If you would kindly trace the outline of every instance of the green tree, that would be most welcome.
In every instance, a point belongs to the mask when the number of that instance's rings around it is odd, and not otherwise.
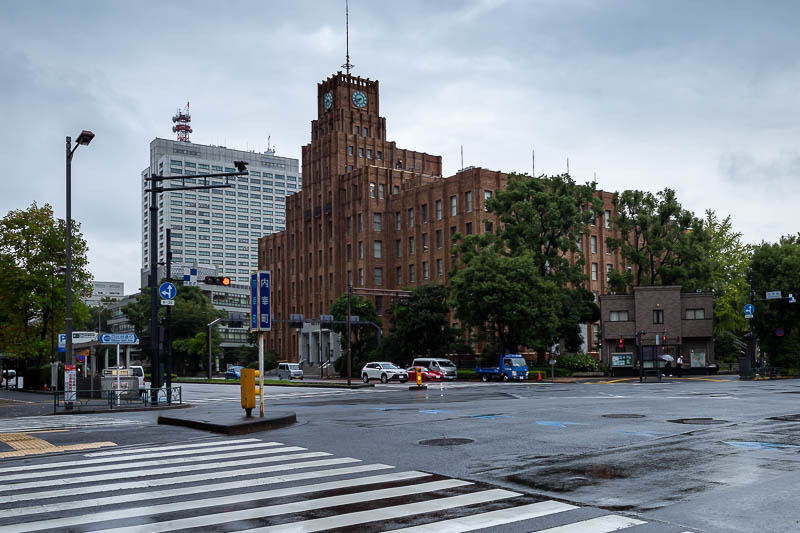
[[[359,317],[360,324],[351,324],[351,376],[357,376],[364,364],[374,358],[377,348],[377,330],[364,322],[371,322],[380,326],[382,321],[374,305],[371,301],[354,294],[351,298],[351,315]],[[346,376],[346,345],[347,325],[343,324],[334,324],[334,331],[340,335],[343,355],[333,363],[335,370],[341,374]],[[329,314],[333,315],[335,321],[346,321],[347,313],[347,294],[337,298],[331,305]]]
[[[177,292],[171,314],[171,335],[175,369],[186,369],[195,373],[206,360],[207,352],[207,324],[217,318],[225,318],[226,313],[214,308],[198,287],[186,286],[176,282]],[[132,324],[136,333],[141,336],[150,336],[150,290],[145,290],[137,295],[137,298],[123,307],[122,312]],[[212,355],[221,354],[221,337],[216,328],[213,328],[212,343]],[[166,317],[166,308],[159,305],[158,316],[159,323]],[[144,345],[143,349],[149,352],[149,346]]]
[[[52,333],[65,332],[65,285],[63,276],[57,275],[59,265],[63,265],[65,260],[66,225],[64,220],[55,218],[52,208],[48,203],[40,207],[34,202],[27,210],[11,210],[0,222],[0,268],[4,274],[0,278],[0,344],[4,352],[24,365],[29,364],[38,366],[50,359]],[[80,232],[80,224],[72,221],[72,295],[74,323],[81,323],[88,314],[88,308],[79,300],[91,294],[91,276],[87,269],[87,245]]]
[[[760,347],[767,354],[770,365],[781,367],[800,368],[800,305],[789,303],[787,299],[775,300],[763,300],[766,291],[782,291],[784,298],[788,292],[798,294],[800,287],[800,234],[793,236],[782,237],[777,243],[763,242],[754,248],[749,273],[756,296],[755,304],[754,325]],[[779,328],[783,330],[783,335],[779,336],[775,333]]]
[[[462,241],[454,248],[455,266],[450,276],[456,314],[467,326],[476,327],[485,322],[483,333],[489,345],[504,353],[515,351],[522,345],[535,349],[542,360],[546,350],[562,338],[571,346],[578,345],[578,324],[597,316],[599,311],[590,294],[581,287],[586,278],[584,271],[585,262],[578,243],[582,236],[590,234],[589,225],[602,210],[594,183],[579,185],[568,175],[536,178],[512,174],[505,190],[497,191],[495,197],[487,202],[487,210],[495,214],[501,223],[496,235],[455,236]]]
[[[394,305],[391,310],[392,330],[382,342],[382,354],[388,355],[387,359],[410,364],[411,360],[418,355],[438,356],[448,353],[456,339],[456,330],[450,327],[449,321],[450,307],[448,301],[449,290],[446,286],[433,283],[428,283],[415,288],[407,302]]]
[[[608,276],[610,288],[617,292],[627,292],[631,286],[680,285],[686,290],[708,289],[711,282],[711,264],[706,255],[709,245],[709,236],[702,222],[690,211],[683,209],[673,190],[667,188],[655,195],[647,191],[629,190],[614,194],[613,199],[617,214],[612,218],[612,225],[619,236],[606,239],[610,250],[619,252],[632,271],[611,271]]]
[[[751,245],[743,243],[741,233],[733,231],[730,215],[720,221],[714,211],[708,209],[703,222],[709,238],[706,256],[711,265],[711,287],[714,291],[714,332],[716,336],[727,331],[739,335],[743,334],[749,326],[742,312],[743,306],[749,302],[749,284],[747,274],[753,249]]]

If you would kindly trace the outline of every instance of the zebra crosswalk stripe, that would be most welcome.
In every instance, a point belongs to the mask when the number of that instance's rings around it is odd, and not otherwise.
[[[107,418],[108,417],[94,417],[87,415],[60,415],[58,416],[46,416],[24,417],[13,419],[0,419],[0,433],[22,433],[26,432],[59,429],[92,427],[107,426],[116,426],[137,424],[141,423],[134,420]]]
[[[459,533],[497,526],[571,510],[579,508],[575,506],[555,501],[545,501],[532,504],[483,513],[400,529],[392,530],[392,533]]]
[[[178,530],[209,530],[216,526],[241,533],[304,532],[364,527],[392,529],[395,533],[459,533],[524,522],[524,530],[545,533],[606,533],[645,524],[643,520],[612,514],[587,519],[577,506],[555,501],[537,501],[528,495],[475,482],[413,470],[397,470],[391,465],[376,463],[368,464],[352,457],[334,457],[329,453],[258,439],[219,439],[112,451],[129,453],[86,453],[79,460],[72,456],[62,460],[34,462],[34,474],[0,476],[6,483],[0,486],[0,533],[91,530],[97,533],[156,533]],[[561,526],[536,529],[536,519],[557,514]],[[5,472],[22,472],[16,465]]]
[[[271,447],[280,446],[278,442],[267,442],[227,446],[223,448],[215,447],[185,450],[169,451],[151,454],[147,453],[122,457],[114,456],[88,460],[82,460],[59,462],[59,468],[86,465],[106,465],[92,470],[71,470],[72,473],[128,468],[129,464],[112,465],[107,463],[138,460],[154,457],[170,457],[195,454],[203,452],[207,454],[203,457],[180,459],[175,459],[156,462],[150,461],[144,461],[138,466],[147,466],[155,464],[175,464],[182,461],[187,462],[207,459],[211,453],[222,453],[229,454],[235,451],[254,450]],[[49,469],[52,465],[46,464],[26,465],[4,468],[0,468],[0,474],[18,471],[29,472],[33,470]],[[30,477],[27,473],[15,476],[3,476],[3,481],[10,481]],[[294,446],[292,450],[282,449],[269,450],[254,453],[275,453],[281,451],[306,450]]]

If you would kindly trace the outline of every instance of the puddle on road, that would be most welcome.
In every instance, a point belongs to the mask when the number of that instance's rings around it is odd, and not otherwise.
[[[538,472],[536,476],[518,475],[511,475],[506,478],[509,482],[517,483],[534,489],[552,492],[570,492],[581,487],[599,484],[608,480],[627,479],[630,475],[625,468],[608,464],[590,464],[584,466],[548,468]]]

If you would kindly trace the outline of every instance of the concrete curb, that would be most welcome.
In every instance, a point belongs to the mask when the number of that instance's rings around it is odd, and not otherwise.
[[[82,410],[60,411],[51,414],[55,415],[64,415],[87,414],[108,414],[124,412],[141,412],[181,409],[194,407],[191,404],[185,403],[184,404],[160,406],[156,407],[135,407],[114,409],[96,410]]]
[[[243,416],[230,422],[216,422],[203,415],[179,417],[175,416],[158,416],[158,424],[179,426],[231,435],[237,435],[276,429],[288,426],[297,422],[296,413],[292,412],[282,412],[263,417],[254,416],[249,418]]]

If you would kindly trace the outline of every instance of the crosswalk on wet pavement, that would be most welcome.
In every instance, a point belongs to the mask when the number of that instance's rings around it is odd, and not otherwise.
[[[541,531],[553,533],[601,533],[631,528],[636,532],[681,533],[686,530],[655,525],[652,531],[644,520],[596,509],[540,498],[481,482],[454,478],[318,451],[287,443],[252,438],[216,439],[141,446],[0,463],[0,533],[39,531],[54,532],[156,532],[175,531],[234,532],[349,531],[368,532],[387,531],[452,533],[466,531]]]

